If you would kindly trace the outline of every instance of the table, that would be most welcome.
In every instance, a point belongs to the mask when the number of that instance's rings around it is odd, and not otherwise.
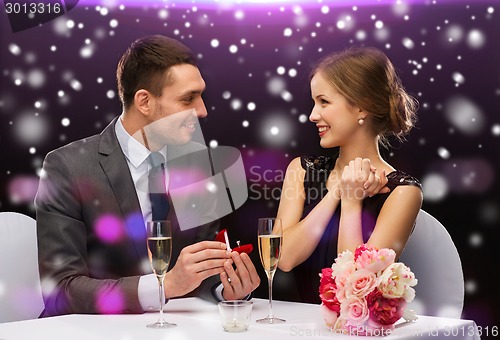
[[[252,320],[248,331],[241,333],[230,333],[224,332],[220,323],[217,304],[195,298],[184,298],[169,301],[165,309],[165,319],[178,325],[177,327],[163,330],[146,328],[146,324],[156,321],[158,313],[147,313],[139,315],[87,315],[77,314],[0,324],[0,340],[68,340],[101,340],[134,340],[153,339],[157,340],[224,339],[238,340],[249,339],[319,339],[332,338],[355,339],[355,337],[330,333],[324,326],[318,305],[280,301],[273,301],[273,311],[275,315],[286,319],[287,323],[270,325],[257,324],[255,320],[268,314],[268,300],[253,299]],[[480,339],[475,323],[471,320],[453,319],[424,316],[420,316],[416,322],[399,324],[394,332],[384,339],[447,339],[451,338],[473,340]]]

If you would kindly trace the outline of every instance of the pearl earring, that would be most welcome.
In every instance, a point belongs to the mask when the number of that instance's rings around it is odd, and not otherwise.
[[[358,121],[358,123],[360,126],[364,124],[364,119],[362,118],[361,117]]]

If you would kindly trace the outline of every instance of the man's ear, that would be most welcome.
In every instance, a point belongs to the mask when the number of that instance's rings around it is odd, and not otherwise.
[[[151,94],[147,90],[141,89],[137,91],[136,92],[134,96],[134,105],[140,113],[141,112],[144,116],[148,116],[152,113],[153,103],[153,98]]]

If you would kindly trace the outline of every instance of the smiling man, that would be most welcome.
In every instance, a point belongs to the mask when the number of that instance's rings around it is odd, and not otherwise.
[[[181,43],[165,36],[156,35],[142,38],[134,42],[121,57],[117,69],[118,90],[123,108],[122,114],[114,119],[100,134],[74,142],[51,152],[45,157],[39,188],[35,200],[40,274],[42,282],[45,305],[44,316],[72,313],[139,313],[158,310],[158,284],[149,264],[147,253],[145,222],[158,218],[153,215],[153,202],[146,187],[149,173],[154,167],[150,161],[152,154],[160,154],[163,159],[169,159],[176,147],[191,151],[200,150],[201,146],[192,141],[199,119],[208,115],[202,96],[205,85],[191,50]],[[241,299],[249,295],[261,282],[248,254],[228,253],[224,243],[213,241],[219,223],[210,223],[187,231],[180,228],[173,209],[167,209],[161,219],[172,220],[173,245],[171,267],[164,280],[165,299],[189,295],[212,296],[228,299]],[[163,183],[168,189],[168,173]]]

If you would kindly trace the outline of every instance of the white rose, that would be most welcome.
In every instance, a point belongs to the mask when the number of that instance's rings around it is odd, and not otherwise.
[[[409,303],[415,296],[413,288],[410,288],[417,284],[414,273],[406,266],[402,263],[394,263],[384,270],[380,278],[379,289],[385,298],[403,298]]]

